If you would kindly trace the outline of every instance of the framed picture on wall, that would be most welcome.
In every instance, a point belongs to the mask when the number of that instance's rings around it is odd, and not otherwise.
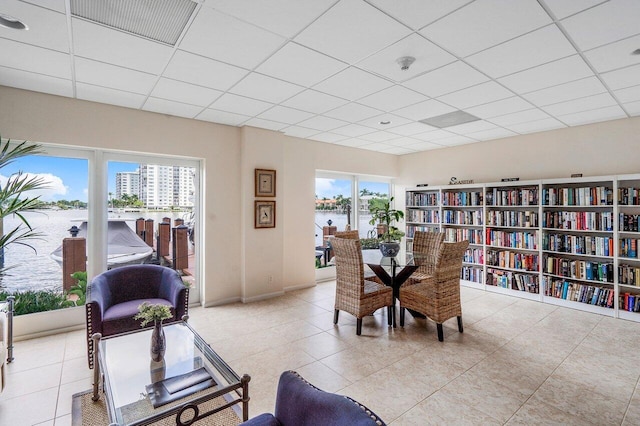
[[[255,197],[276,197],[276,170],[262,169],[255,169]]]
[[[276,201],[271,201],[255,200],[255,228],[274,228],[276,221]]]

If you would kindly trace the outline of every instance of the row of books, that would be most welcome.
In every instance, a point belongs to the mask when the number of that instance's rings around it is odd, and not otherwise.
[[[618,267],[618,282],[621,284],[637,286],[640,286],[640,269],[639,267],[626,264],[620,264]]]
[[[554,206],[594,206],[613,205],[613,193],[612,188],[601,186],[595,187],[563,187],[557,188],[553,187],[547,188],[543,188],[542,193],[543,205]]]
[[[436,224],[440,223],[440,214],[439,210],[422,210],[408,209],[407,211],[406,220],[409,222],[423,222]]]
[[[487,265],[515,269],[519,269],[525,271],[539,271],[539,259],[537,254],[533,254],[507,251],[487,250],[486,261]]]
[[[486,238],[487,244],[495,246],[514,248],[529,249],[534,250],[538,248],[538,235],[537,231],[530,232],[516,231],[504,231],[491,228],[486,228]]]
[[[620,213],[619,216],[619,228],[618,226],[619,231],[640,232],[640,223],[639,219],[640,215],[634,214],[628,214]]]
[[[487,225],[493,226],[524,227],[538,227],[538,218],[539,216],[537,212],[529,211],[514,211],[490,210],[487,213]]]
[[[407,192],[406,197],[406,206],[439,206],[439,192],[418,193],[420,192]]]
[[[545,211],[542,216],[542,226],[546,228],[552,228],[574,230],[613,231],[614,227],[613,220],[613,212],[589,212],[567,211]]]
[[[482,283],[483,276],[483,272],[482,268],[473,267],[467,266],[463,266],[461,270],[461,274],[460,278],[463,280],[479,283]]]
[[[623,309],[627,311],[634,312],[640,312],[640,295],[629,293],[627,292],[623,294],[620,294],[619,299],[619,309]]]
[[[451,224],[470,225],[482,225],[483,222],[482,219],[483,216],[482,211],[472,211],[450,210],[443,210],[443,223]]]
[[[543,235],[543,250],[584,255],[603,256],[613,256],[613,249],[614,239],[609,237],[582,235],[558,234],[553,234],[549,233]]]
[[[539,293],[538,276],[527,274],[523,274],[515,272],[488,268],[487,271],[487,285],[497,286],[498,287],[534,293]]]
[[[546,277],[543,280],[546,297],[547,296],[599,306],[613,308],[615,292],[613,288],[608,288],[572,282],[565,280]]]
[[[438,225],[434,226],[430,227],[430,226],[408,224],[406,228],[406,237],[409,238],[413,238],[415,234],[415,231],[428,232],[433,232],[431,231],[439,232]]]
[[[478,192],[443,192],[442,197],[442,204],[445,206],[483,206],[483,201],[482,192],[476,191]]]
[[[452,242],[457,242],[461,241],[468,240],[470,244],[476,244],[478,245],[483,244],[482,234],[483,236],[482,230],[476,229],[466,229],[448,228],[444,228],[445,237],[445,241]]]
[[[529,188],[506,189],[498,188],[494,188],[491,190],[486,191],[486,205],[491,206],[519,206],[538,205],[538,187],[531,187]]]
[[[606,282],[613,283],[614,279],[614,267],[613,263],[607,262],[587,261],[550,256],[545,256],[543,263],[543,272],[546,273],[574,279]]]
[[[640,257],[638,250],[640,239],[628,238],[619,238],[619,257],[636,258]]]
[[[484,250],[480,248],[468,248],[465,252],[463,259],[463,262],[467,263],[484,264]]]
[[[619,205],[640,205],[640,188],[618,188],[618,201]]]

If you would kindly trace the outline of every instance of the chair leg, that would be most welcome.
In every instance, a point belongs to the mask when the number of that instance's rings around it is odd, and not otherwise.
[[[437,325],[437,329],[438,339],[440,342],[443,342],[443,325],[440,323],[439,323],[435,325]]]
[[[356,333],[357,335],[361,335],[362,325],[362,318],[358,318],[357,320],[357,324]]]
[[[338,323],[339,311],[340,310],[336,309],[334,311],[334,321],[333,319],[334,324],[337,324]]]
[[[401,306],[400,309],[400,326],[403,327],[404,327],[405,313],[405,308]]]
[[[394,303],[391,308],[392,312],[392,316],[393,328],[395,328],[397,327],[396,318],[396,307]]]
[[[392,326],[392,315],[391,306],[387,306],[387,312],[388,326]]]
[[[463,327],[462,320],[461,316],[457,316],[458,328],[460,333],[464,332],[463,331]]]

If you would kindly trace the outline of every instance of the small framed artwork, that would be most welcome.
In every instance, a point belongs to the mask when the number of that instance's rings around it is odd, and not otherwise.
[[[255,197],[276,197],[276,170],[260,169],[255,169]]]
[[[269,201],[255,200],[255,228],[274,228],[276,221],[276,201]]]

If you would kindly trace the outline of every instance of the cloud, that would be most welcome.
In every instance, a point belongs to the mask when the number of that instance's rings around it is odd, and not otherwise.
[[[42,189],[26,192],[29,197],[33,197],[40,196],[41,201],[54,201],[58,198],[67,194],[68,190],[68,186],[64,185],[63,180],[58,176],[48,173],[40,173],[36,174],[32,173],[23,173],[23,176],[25,176],[29,179],[34,177],[38,177],[42,179],[46,187]],[[5,185],[8,179],[7,176],[0,175],[0,184]]]
[[[335,179],[320,178],[316,178],[316,184],[315,186],[316,194],[320,200],[325,197],[330,198],[334,195],[336,190]]]

